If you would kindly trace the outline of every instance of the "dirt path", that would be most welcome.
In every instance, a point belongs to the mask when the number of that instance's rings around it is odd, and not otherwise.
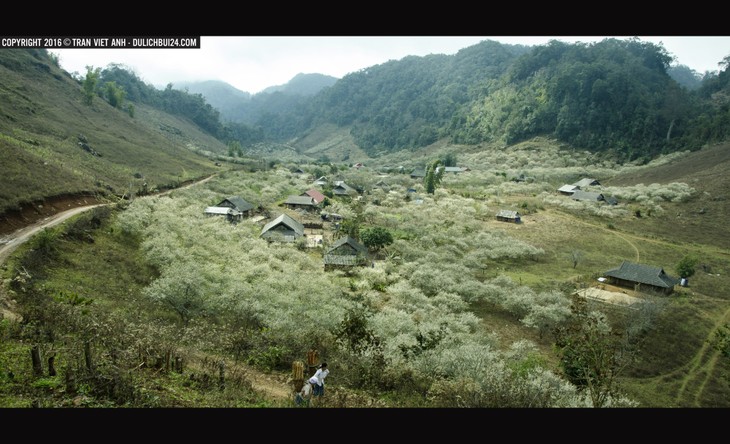
[[[716,331],[722,326],[730,321],[730,307],[716,321],[708,336],[700,349],[690,362],[690,367],[685,376],[675,398],[677,405],[691,405],[695,407],[700,407],[698,403],[702,393],[707,383],[713,374],[720,352],[711,345],[711,341]],[[692,382],[702,379],[696,390],[692,393],[686,394],[687,388]]]
[[[76,207],[45,218],[6,235],[0,237],[0,267],[11,254],[21,245],[30,239],[41,230],[55,226],[74,216],[100,206],[110,205],[107,203],[82,206]],[[293,388],[284,375],[270,374],[261,373],[244,364],[238,363],[233,366],[251,382],[254,390],[264,397],[278,404],[285,405],[293,398]],[[15,314],[11,303],[4,298],[0,290],[0,318],[17,319],[17,314]],[[212,175],[199,181],[188,184],[182,187],[158,193],[159,196],[167,195],[173,192],[199,185],[212,179],[216,175]]]

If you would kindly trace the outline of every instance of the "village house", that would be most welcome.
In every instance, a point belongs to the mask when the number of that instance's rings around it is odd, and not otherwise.
[[[294,196],[292,195],[287,198],[284,204],[287,208],[294,209],[303,209],[308,211],[317,208],[318,204],[313,197],[307,195],[303,196]]]
[[[598,180],[590,178],[584,178],[574,183],[573,185],[581,189],[582,189],[589,186],[598,186],[601,184]]]
[[[317,179],[314,181],[314,185],[319,186],[325,186],[328,184],[328,180],[326,176],[321,176],[321,177]]]
[[[581,190],[577,190],[570,196],[572,200],[581,201],[591,201],[596,202],[605,200],[603,194],[595,192],[589,192]]]
[[[333,194],[339,196],[351,196],[357,194],[357,190],[349,186],[342,181],[335,181],[334,186],[332,190]]]
[[[225,217],[230,222],[234,223],[240,221],[242,218],[243,213],[239,211],[232,208],[226,207],[211,206],[205,208],[204,213],[207,216],[221,216]]]
[[[366,247],[350,236],[346,236],[335,241],[325,253],[323,258],[324,262],[325,270],[341,267],[361,266],[368,264],[368,251]]]
[[[230,222],[238,222],[244,217],[248,217],[253,209],[253,205],[247,202],[239,196],[233,196],[225,199],[216,205],[207,207],[204,210],[204,214],[208,216],[223,216]]]
[[[286,214],[282,214],[264,226],[260,235],[263,238],[269,241],[293,242],[298,239],[304,236],[304,227],[302,224]]]
[[[579,190],[580,188],[574,185],[570,185],[566,184],[562,186],[557,190],[560,194],[567,195],[572,195],[574,192]]]
[[[630,288],[636,291],[641,291],[650,290],[662,293],[667,295],[672,293],[675,287],[680,281],[679,279],[666,274],[663,268],[641,264],[638,264],[627,261],[623,261],[619,267],[605,272],[604,275],[608,277],[611,284]]]
[[[325,195],[313,188],[308,190],[301,194],[301,196],[308,196],[313,198],[316,203],[317,204],[318,204],[322,203],[325,199]]]
[[[445,166],[444,169],[444,173],[451,173],[455,174],[470,171],[470,169],[466,167]],[[436,171],[437,173],[441,170],[442,166],[437,166]]]
[[[426,174],[426,173],[425,169],[421,168],[422,169],[415,169],[410,173],[410,177],[414,179],[421,179],[425,178]]]
[[[496,218],[499,222],[500,221],[515,223],[521,223],[521,216],[519,212],[510,210],[501,210],[497,213]]]
[[[218,207],[225,207],[234,209],[242,213],[243,217],[249,217],[251,214],[254,207],[252,204],[246,201],[242,198],[238,196],[232,196],[223,200],[215,206]]]

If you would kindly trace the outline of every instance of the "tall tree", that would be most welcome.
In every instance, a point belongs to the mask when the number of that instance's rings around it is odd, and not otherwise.
[[[444,168],[441,164],[441,159],[436,159],[428,166],[424,180],[424,185],[428,194],[434,194],[436,188],[440,183],[444,173]]]
[[[559,354],[561,365],[565,374],[572,383],[588,393],[594,407],[604,407],[612,397],[618,396],[618,377],[621,372],[630,362],[631,354],[621,333],[612,329],[603,313],[596,311],[588,311],[586,302],[583,298],[575,297],[571,309],[573,314],[571,322],[555,330],[556,340],[555,344]]]
[[[94,96],[96,93],[96,87],[99,80],[101,69],[99,68],[93,68],[93,66],[86,65],[87,72],[82,85],[84,94],[84,100],[87,105],[91,105],[93,101]]]

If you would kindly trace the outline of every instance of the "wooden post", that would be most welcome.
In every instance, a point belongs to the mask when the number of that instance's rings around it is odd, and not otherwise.
[[[41,360],[40,349],[38,344],[34,344],[31,348],[32,367],[34,376],[39,377],[43,376],[42,362]]]
[[[74,371],[71,365],[70,359],[67,364],[65,375],[65,379],[66,391],[68,394],[76,394],[76,381]]]
[[[50,356],[49,356],[47,360],[48,364],[48,372],[49,376],[56,376],[57,374],[55,367],[55,353]]]
[[[307,354],[307,363],[309,370],[308,377],[313,376],[316,372],[316,368],[318,364],[319,356],[317,351],[313,349],[310,349]]]
[[[292,365],[292,376],[294,387],[294,391],[299,392],[302,388],[304,384],[304,363],[300,361],[294,361]]]
[[[91,353],[91,341],[87,339],[84,343],[84,350],[85,362],[87,370],[90,374],[93,374],[93,365]]]
[[[219,387],[222,392],[225,388],[225,363],[222,359],[219,363]]]

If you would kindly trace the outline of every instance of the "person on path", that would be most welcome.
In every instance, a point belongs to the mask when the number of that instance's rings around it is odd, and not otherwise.
[[[323,362],[319,367],[313,376],[309,379],[309,383],[312,385],[313,391],[313,396],[320,396],[324,395],[324,379],[328,376],[329,372],[326,362]]]

